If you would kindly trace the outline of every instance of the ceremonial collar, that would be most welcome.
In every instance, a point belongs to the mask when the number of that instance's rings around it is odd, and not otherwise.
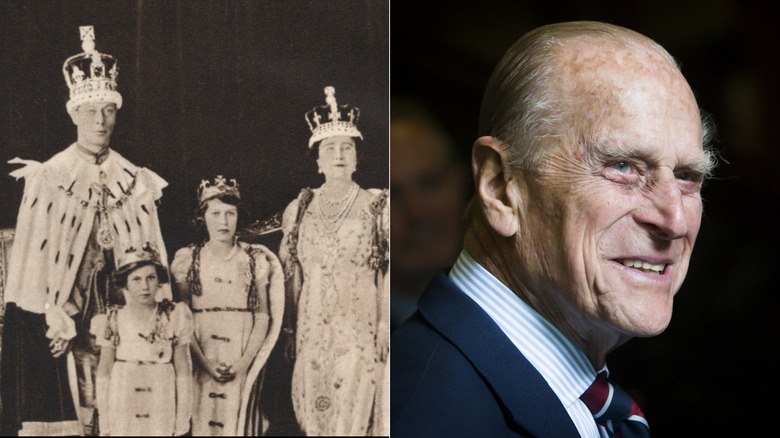
[[[77,142],[75,144],[81,156],[88,160],[91,164],[92,163],[99,165],[103,163],[107,158],[109,154],[110,148],[107,146],[96,153],[90,150],[84,146]]]

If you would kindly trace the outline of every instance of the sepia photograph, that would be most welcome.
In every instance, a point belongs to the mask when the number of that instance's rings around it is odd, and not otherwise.
[[[389,436],[389,73],[389,1],[224,1],[190,2],[106,1],[39,2],[18,0],[0,3],[0,311],[0,435],[162,435]]]

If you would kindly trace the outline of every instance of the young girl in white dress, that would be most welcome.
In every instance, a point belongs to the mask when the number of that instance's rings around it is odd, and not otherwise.
[[[239,222],[241,203],[237,182],[218,177],[213,182],[204,180],[198,191],[199,209],[196,224],[201,235],[196,237],[196,243],[177,251],[171,266],[176,286],[184,301],[190,304],[194,316],[195,338],[191,346],[194,359],[193,435],[259,435],[267,429],[260,407],[259,393],[262,385],[264,365],[279,335],[284,303],[284,284],[282,268],[276,256],[263,245],[238,242],[235,237]]]
[[[91,331],[101,349],[96,386],[99,423],[101,435],[147,435],[162,436],[183,435],[189,431],[191,414],[191,377],[192,369],[189,347],[193,331],[192,314],[186,305],[165,300],[157,302],[155,298],[160,284],[168,281],[166,272],[153,245],[148,243],[140,247],[129,247],[119,260],[115,280],[117,286],[124,294],[125,306],[111,306],[106,314],[95,316],[92,321]]]

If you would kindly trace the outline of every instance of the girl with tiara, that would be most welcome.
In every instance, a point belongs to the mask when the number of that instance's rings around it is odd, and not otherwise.
[[[280,332],[284,301],[284,281],[281,266],[276,256],[264,246],[236,241],[236,231],[243,225],[238,217],[243,219],[240,193],[237,182],[219,176],[213,181],[203,181],[198,190],[199,205],[196,221],[196,243],[177,251],[171,266],[176,286],[184,301],[189,302],[194,315],[195,339],[191,347],[194,358],[193,435],[260,435],[265,429],[259,403],[264,366]]]
[[[101,349],[96,385],[100,435],[151,435],[160,436],[183,435],[189,431],[191,406],[191,363],[189,347],[193,331],[192,315],[187,306],[166,300],[159,302],[155,300],[159,286],[168,282],[166,269],[161,263],[154,244],[148,243],[140,247],[128,247],[118,260],[115,281],[117,288],[123,292],[125,305],[109,307],[107,313],[95,316],[91,324],[91,331]]]

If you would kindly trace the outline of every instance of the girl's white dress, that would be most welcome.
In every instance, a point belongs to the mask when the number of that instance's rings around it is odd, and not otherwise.
[[[96,336],[96,341],[102,350],[115,348],[115,358],[110,377],[107,413],[98,413],[109,417],[109,432],[111,436],[130,435],[170,436],[174,434],[176,413],[176,378],[172,359],[175,346],[189,344],[192,338],[193,328],[192,314],[186,305],[169,303],[161,304],[149,320],[138,321],[131,312],[124,308],[112,308],[106,314],[98,315],[93,318],[90,332]]]
[[[283,308],[283,274],[278,260],[274,254],[264,246],[239,242],[226,258],[218,258],[205,248],[185,247],[176,252],[171,268],[178,287],[191,297],[196,339],[204,355],[217,363],[234,364],[244,355],[257,317],[261,314],[269,315],[269,328],[262,346],[249,370],[236,376],[234,380],[224,383],[216,382],[196,360],[193,372],[193,414],[192,435],[230,436],[262,433],[262,425],[255,430],[246,428],[247,421],[262,424],[263,419],[251,419],[252,415],[261,413],[259,406],[248,406],[249,398],[256,381],[262,379],[263,366],[278,336]],[[193,273],[198,272],[199,293],[193,293]],[[192,270],[194,256],[198,270]],[[254,288],[249,287],[254,277]]]

